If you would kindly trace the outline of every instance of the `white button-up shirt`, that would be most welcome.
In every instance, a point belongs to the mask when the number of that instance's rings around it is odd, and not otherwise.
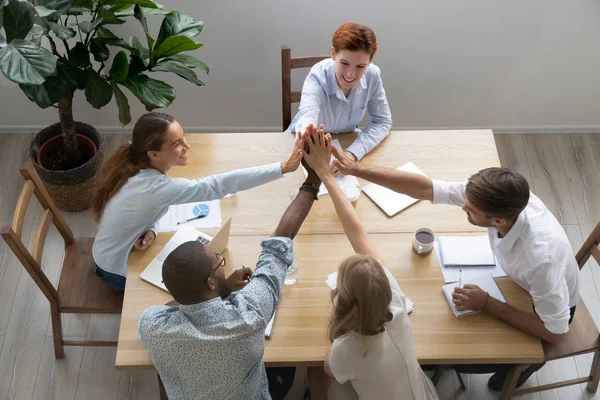
[[[553,215],[538,197],[531,193],[526,207],[520,214],[511,229],[503,238],[499,238],[497,229],[490,227],[488,233],[491,247],[496,259],[510,278],[521,287],[529,292],[533,300],[535,311],[540,317],[548,331],[555,334],[567,333],[569,329],[570,308],[577,305],[580,297],[579,290],[579,269],[572,248],[565,231]],[[466,198],[465,191],[467,184],[463,182],[446,182],[433,180],[433,203],[448,204],[463,206]]]
[[[261,253],[252,279],[242,290],[232,293],[225,301],[219,297],[193,305],[167,306],[154,306],[144,311],[140,318],[138,330],[140,337],[148,349],[170,400],[217,400],[221,399],[240,400],[270,400],[267,377],[264,364],[264,331],[278,304],[287,269],[294,259],[292,239],[277,237],[263,240]]]
[[[318,126],[323,124],[326,132],[337,133],[359,131],[357,127],[368,110],[370,121],[351,145],[346,149],[360,159],[372,150],[388,135],[392,125],[391,113],[382,83],[380,70],[375,64],[370,64],[358,84],[354,86],[347,98],[339,87],[335,77],[335,62],[331,59],[326,59],[313,66],[303,85],[299,110],[287,131],[292,132],[302,132],[311,124]]]

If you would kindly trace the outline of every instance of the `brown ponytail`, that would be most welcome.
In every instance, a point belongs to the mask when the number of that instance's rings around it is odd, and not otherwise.
[[[92,202],[93,211],[95,219],[99,221],[108,202],[132,176],[136,175],[140,170],[151,167],[148,151],[159,151],[165,140],[165,133],[169,127],[175,120],[171,115],[155,112],[150,112],[142,116],[136,123],[133,130],[132,141],[122,145],[104,160],[98,172],[97,185]]]
[[[366,343],[362,335],[375,335],[385,330],[385,324],[390,321],[393,317],[389,307],[392,299],[392,294],[388,279],[383,268],[379,262],[371,256],[357,254],[349,257],[343,261],[338,271],[337,288],[332,294],[332,298],[334,305],[328,328],[328,337],[331,342],[349,332],[354,331],[360,334],[364,346],[363,357],[367,352]]]

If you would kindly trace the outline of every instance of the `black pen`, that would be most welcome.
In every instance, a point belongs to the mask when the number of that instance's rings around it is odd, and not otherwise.
[[[206,214],[203,214],[198,216],[185,220],[187,221],[179,222],[176,224],[178,225],[189,222],[194,220],[199,219],[206,217]]]

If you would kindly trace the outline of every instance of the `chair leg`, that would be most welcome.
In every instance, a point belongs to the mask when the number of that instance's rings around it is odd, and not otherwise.
[[[596,393],[600,380],[600,351],[595,351],[594,356],[591,368],[590,375],[592,379],[587,385],[587,391],[591,393]]]
[[[461,375],[458,371],[455,370],[456,375],[458,379],[460,386],[462,390],[466,390],[466,385],[465,385]]]
[[[64,359],[64,349],[62,341],[63,338],[62,331],[61,314],[57,306],[51,304],[51,315],[53,338],[55,355],[55,359]]]
[[[435,370],[434,374],[431,379],[431,380],[435,387],[436,386],[446,369],[446,366],[442,365],[438,365],[436,369]]]
[[[515,365],[509,370],[500,395],[498,400],[506,400],[511,399],[516,388],[517,383],[521,373],[524,368],[528,366],[524,365]]]

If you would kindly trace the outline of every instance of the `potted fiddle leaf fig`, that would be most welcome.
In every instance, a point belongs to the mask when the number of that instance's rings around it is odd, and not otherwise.
[[[36,134],[30,149],[31,161],[59,208],[68,211],[78,211],[90,207],[96,172],[102,157],[101,136],[91,125],[73,120],[73,104],[75,93],[81,89],[91,107],[99,109],[114,100],[118,106],[120,123],[125,125],[131,122],[130,107],[124,91],[128,91],[140,101],[148,111],[169,106],[175,98],[175,90],[169,84],[151,77],[152,72],[170,72],[198,86],[204,85],[196,75],[196,68],[208,74],[208,68],[204,63],[185,53],[202,47],[194,40],[203,30],[203,22],[175,11],[168,12],[160,5],[150,0],[0,0],[0,70],[5,77],[18,85],[28,98],[42,108],[55,107],[58,111],[59,121]],[[129,23],[133,18],[140,23],[144,33],[142,40],[134,36],[125,40],[113,31],[113,26]],[[146,16],[161,15],[163,19],[157,37],[149,32]]]

